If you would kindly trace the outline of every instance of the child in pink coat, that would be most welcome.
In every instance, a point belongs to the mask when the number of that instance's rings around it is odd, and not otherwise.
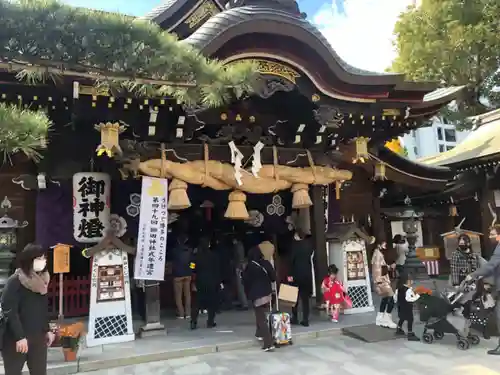
[[[337,278],[338,270],[336,265],[333,264],[328,267],[328,275],[323,281],[321,287],[326,305],[327,311],[331,317],[332,322],[338,322],[340,309],[341,305],[345,302],[346,298],[346,291],[344,286],[341,281]]]

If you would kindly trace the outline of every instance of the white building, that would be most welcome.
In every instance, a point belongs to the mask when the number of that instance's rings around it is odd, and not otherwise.
[[[471,131],[457,131],[454,124],[449,124],[445,119],[435,118],[431,126],[417,129],[410,132],[402,137],[402,144],[407,151],[407,157],[412,160],[433,156],[439,153],[453,149],[457,144],[464,140]]]

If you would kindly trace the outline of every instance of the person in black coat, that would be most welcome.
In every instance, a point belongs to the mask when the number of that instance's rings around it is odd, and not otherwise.
[[[263,350],[270,351],[274,349],[271,333],[267,324],[267,319],[266,315],[270,310],[270,305],[273,291],[271,286],[276,280],[276,273],[271,263],[263,258],[261,250],[257,247],[254,247],[249,250],[248,257],[248,263],[243,273],[243,280],[247,297],[253,303],[256,322],[256,331],[255,335],[258,340],[263,340]]]
[[[8,279],[1,297],[2,310],[6,317],[6,329],[2,338],[2,353],[5,375],[20,375],[24,365],[27,361],[30,375],[47,375],[47,349],[54,340],[54,335],[49,328],[49,321],[47,292],[50,276],[46,269],[47,262],[45,252],[41,246],[28,244],[18,256],[19,269]]]
[[[218,308],[219,293],[222,282],[219,259],[218,254],[211,249],[209,238],[203,237],[200,242],[191,264],[193,270],[195,281],[193,287],[193,295],[191,309],[191,329],[196,329],[200,307],[206,309],[208,314],[207,327],[212,328],[216,326],[215,319],[216,312]]]
[[[294,236],[291,248],[290,264],[288,281],[294,286],[298,287],[299,291],[299,298],[292,310],[292,315],[291,324],[298,324],[299,320],[298,315],[298,307],[300,302],[302,305],[302,311],[303,315],[300,324],[304,326],[309,326],[310,300],[313,291],[312,258],[314,251],[311,241],[301,230],[297,230]]]
[[[191,283],[192,271],[190,267],[190,263],[193,255],[192,250],[188,242],[188,236],[184,233],[180,233],[171,251],[167,256],[172,263],[172,273],[174,280],[174,295],[178,314],[178,318],[182,319],[186,318],[186,319],[190,318],[189,313],[191,310]]]

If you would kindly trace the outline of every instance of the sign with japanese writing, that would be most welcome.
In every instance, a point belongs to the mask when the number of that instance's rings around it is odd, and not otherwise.
[[[159,281],[164,280],[168,217],[167,206],[168,180],[164,179],[149,177],[143,177],[142,182],[142,187],[137,250],[135,260],[134,275],[135,279],[144,280],[154,280]]]
[[[111,183],[109,175],[103,173],[81,172],[73,175],[73,221],[74,237],[78,242],[85,243],[97,243],[103,239],[110,225],[110,191]]]
[[[70,246],[63,244],[58,244],[53,247],[53,273],[70,273]]]

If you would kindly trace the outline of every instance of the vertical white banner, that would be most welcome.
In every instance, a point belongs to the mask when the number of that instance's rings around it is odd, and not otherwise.
[[[149,177],[142,177],[142,185],[137,251],[135,259],[134,275],[134,279],[145,280],[160,281],[164,280],[167,234],[168,214],[167,210],[168,180],[164,179]]]
[[[96,243],[102,240],[110,226],[110,193],[111,183],[110,176],[104,173],[80,172],[73,175],[73,222],[74,238],[81,243]]]

